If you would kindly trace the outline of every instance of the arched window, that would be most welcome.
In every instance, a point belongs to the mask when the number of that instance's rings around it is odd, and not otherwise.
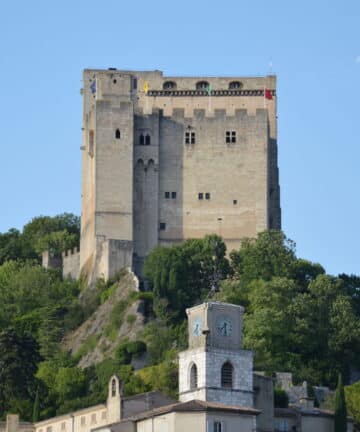
[[[231,363],[229,362],[225,362],[222,367],[221,372],[221,386],[227,388],[232,388],[233,386],[233,367]]]
[[[111,386],[111,393],[112,397],[115,397],[116,395],[116,379],[114,379],[116,378],[112,379]]]
[[[165,90],[175,90],[177,85],[176,84],[175,82],[171,81],[166,81],[165,83],[164,81],[163,88]]]
[[[145,145],[150,145],[151,141],[151,138],[149,134],[146,134],[145,139]]]
[[[116,139],[120,139],[121,138],[121,134],[119,129],[116,129],[115,133],[115,137]]]
[[[191,366],[190,373],[190,389],[196,389],[198,386],[198,379],[197,368],[196,364],[194,364]]]
[[[242,87],[242,83],[239,81],[233,81],[229,83],[229,87],[230,91],[232,89],[241,89]]]
[[[196,83],[196,89],[199,90],[207,90],[209,87],[209,83],[206,81],[200,81]]]
[[[145,138],[143,134],[141,134],[139,138],[139,144],[141,145],[145,145]]]

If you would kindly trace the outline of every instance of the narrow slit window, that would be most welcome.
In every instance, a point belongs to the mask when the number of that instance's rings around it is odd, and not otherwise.
[[[214,421],[214,425],[213,432],[224,432],[223,423],[220,421]]]
[[[141,145],[145,145],[145,138],[143,134],[141,134],[139,138],[139,144]]]
[[[236,143],[236,131],[232,131],[231,134],[231,141],[232,143]]]
[[[190,132],[186,132],[185,135],[185,144],[190,144]]]
[[[116,395],[116,381],[114,378],[111,383],[111,393],[112,397],[115,397]]]
[[[190,373],[190,389],[196,389],[198,386],[198,376],[196,363],[191,366]]]
[[[145,145],[150,145],[151,143],[151,138],[149,134],[147,134],[145,138]]]
[[[115,137],[116,139],[120,139],[121,138],[121,134],[120,129],[116,129],[115,133]]]
[[[191,132],[191,144],[195,144],[195,132]]]
[[[231,363],[227,362],[223,364],[221,371],[221,386],[224,388],[232,388],[233,386],[233,367]]]

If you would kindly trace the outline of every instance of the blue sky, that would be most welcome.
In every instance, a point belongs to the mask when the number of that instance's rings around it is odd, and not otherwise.
[[[359,186],[360,182],[360,2],[355,0],[342,1],[242,1],[224,0],[220,2],[190,1],[144,1],[130,2],[110,0],[103,2],[90,0],[62,1],[9,1],[2,2],[0,17],[0,76],[2,85],[0,110],[1,150],[0,188],[1,194],[0,233],[12,227],[20,228],[33,217],[41,214],[52,215],[64,212],[80,213],[81,77],[83,68],[159,69],[170,75],[263,75],[269,73],[272,61],[272,72],[278,75],[278,138],[283,228],[286,234],[296,242],[299,256],[321,263],[332,274],[343,272],[359,274],[360,216]]]

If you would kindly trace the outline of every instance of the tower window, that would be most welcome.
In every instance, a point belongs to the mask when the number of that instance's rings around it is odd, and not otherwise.
[[[141,134],[139,138],[139,145],[145,145],[145,138],[143,134]]]
[[[237,201],[235,198],[233,201],[233,205],[237,205]]]
[[[206,200],[210,200],[210,193],[208,192],[206,193],[205,194],[205,198]]]
[[[225,388],[232,388],[233,386],[233,367],[231,363],[229,362],[225,362],[222,367],[221,372],[221,386]]]
[[[186,132],[185,135],[185,144],[195,144],[195,132]]]
[[[201,193],[198,193],[198,198],[199,200],[203,200],[203,195],[205,194]]]
[[[133,88],[134,90],[137,89],[137,78],[134,77],[133,80]]]
[[[151,141],[151,138],[149,134],[148,133],[145,137],[145,145],[150,145]]]
[[[171,192],[171,197],[172,199],[176,199],[176,192]]]
[[[164,81],[163,88],[165,90],[175,90],[176,88],[176,83],[172,81],[166,81],[165,83]]]
[[[168,199],[170,198],[170,192],[165,192],[165,198]]]
[[[89,132],[89,147],[88,151],[90,156],[93,156],[94,152],[94,132],[95,131],[91,130]]]
[[[160,222],[159,227],[159,228],[161,231],[166,230],[166,223],[162,222]]]
[[[190,389],[196,389],[198,386],[198,376],[196,363],[191,366],[190,373]]]
[[[235,143],[236,141],[236,131],[226,131],[225,139],[226,143]]]
[[[111,393],[112,397],[115,397],[116,395],[116,382],[115,377],[113,380],[112,378],[111,387]]]
[[[242,83],[239,81],[233,81],[229,83],[229,89],[232,90],[237,89],[241,89],[242,87]]]
[[[213,432],[224,432],[223,423],[224,422],[218,421],[214,421],[213,428]]]
[[[209,83],[206,81],[200,81],[196,83],[196,89],[199,90],[207,90],[209,86]]]
[[[121,134],[119,129],[116,129],[115,133],[115,137],[116,139],[120,139],[121,138]]]

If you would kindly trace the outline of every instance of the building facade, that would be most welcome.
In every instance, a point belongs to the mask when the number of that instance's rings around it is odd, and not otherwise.
[[[254,78],[198,77],[165,77],[162,72],[119,71],[121,70],[85,70],[83,77],[82,209],[81,222],[80,269],[88,275],[109,277],[123,266],[133,267],[139,275],[145,259],[154,246],[175,244],[190,238],[198,238],[214,233],[221,235],[225,241],[229,251],[239,247],[242,237],[253,237],[264,229],[281,229],[280,197],[277,160],[276,78],[272,76]],[[66,256],[68,264],[73,257]]]

